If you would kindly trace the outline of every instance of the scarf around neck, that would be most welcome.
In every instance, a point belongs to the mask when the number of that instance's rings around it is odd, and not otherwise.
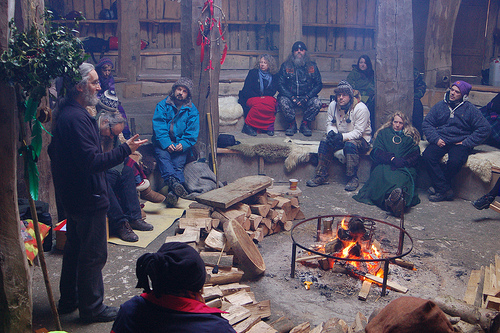
[[[264,89],[269,87],[272,81],[272,75],[268,71],[266,72],[262,71],[259,67],[258,72],[259,70],[259,75],[260,91],[262,95],[264,93]],[[264,81],[267,81],[267,84],[264,88]]]

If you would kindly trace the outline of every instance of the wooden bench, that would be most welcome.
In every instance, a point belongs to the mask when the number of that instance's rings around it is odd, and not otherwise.
[[[494,202],[490,204],[489,208],[499,213],[500,213],[500,203],[496,198]],[[492,173],[496,175],[500,175],[500,168],[495,166],[492,166]]]

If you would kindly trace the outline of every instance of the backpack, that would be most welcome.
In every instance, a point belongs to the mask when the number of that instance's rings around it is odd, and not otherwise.
[[[85,37],[82,41],[83,46],[86,53],[90,53],[95,64],[97,62],[95,58],[94,53],[101,53],[101,59],[104,54],[104,53],[109,51],[109,42],[106,40],[101,38],[95,37]]]

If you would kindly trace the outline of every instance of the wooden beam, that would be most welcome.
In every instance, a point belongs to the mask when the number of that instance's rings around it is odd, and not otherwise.
[[[138,12],[138,1],[118,1],[118,30],[117,28],[118,36],[119,51],[118,54],[118,72],[120,76],[127,78],[127,81],[133,83],[137,81],[137,77],[140,65],[140,26]]]
[[[279,46],[279,60],[280,64],[283,63],[291,52],[292,44],[298,40],[302,40],[302,7],[301,0],[280,0],[280,23]],[[313,47],[309,46],[312,51]]]

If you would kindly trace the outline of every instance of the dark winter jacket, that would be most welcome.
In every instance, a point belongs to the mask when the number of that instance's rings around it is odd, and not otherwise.
[[[289,59],[282,64],[280,68],[279,75],[278,91],[280,96],[291,98],[295,96],[302,98],[308,97],[309,99],[318,95],[322,88],[322,79],[318,67],[314,61],[310,61],[306,62],[305,66],[298,67]]]
[[[374,75],[373,70],[367,70],[363,71],[359,69],[358,65],[353,65],[353,69],[349,74],[346,79],[353,88],[353,89],[358,90],[361,96],[366,96],[370,97],[375,94],[375,90]]]
[[[425,137],[431,143],[436,144],[440,138],[447,144],[453,144],[461,142],[466,147],[473,148],[483,142],[488,136],[490,132],[490,126],[479,110],[473,104],[468,101],[464,101],[453,109],[449,105],[447,101],[449,93],[447,93],[444,100],[439,102],[433,106],[425,118],[422,126]]]
[[[174,333],[234,333],[235,331],[226,319],[221,317],[222,311],[216,308],[212,308],[196,300],[180,297],[168,295],[164,295],[159,298],[154,297],[152,293],[144,293],[140,296],[136,296],[121,305],[118,315],[113,325],[111,333],[161,333],[165,332]]]
[[[261,93],[260,88],[259,73],[259,69],[255,68],[250,70],[245,80],[244,85],[242,89],[239,93],[239,98],[238,103],[241,104],[243,108],[247,107],[246,103],[248,99],[253,97],[270,96],[274,96],[276,93],[278,85],[278,75],[276,74],[272,76],[272,83],[268,86],[264,85],[264,91],[265,92]]]
[[[96,121],[85,108],[75,101],[71,101],[57,113],[52,141],[47,149],[50,157],[54,184],[57,194],[63,205],[65,212],[69,214],[80,214],[108,208],[109,204],[106,181],[104,171],[122,162],[132,152],[126,143],[106,153],[102,152],[99,129]]]

